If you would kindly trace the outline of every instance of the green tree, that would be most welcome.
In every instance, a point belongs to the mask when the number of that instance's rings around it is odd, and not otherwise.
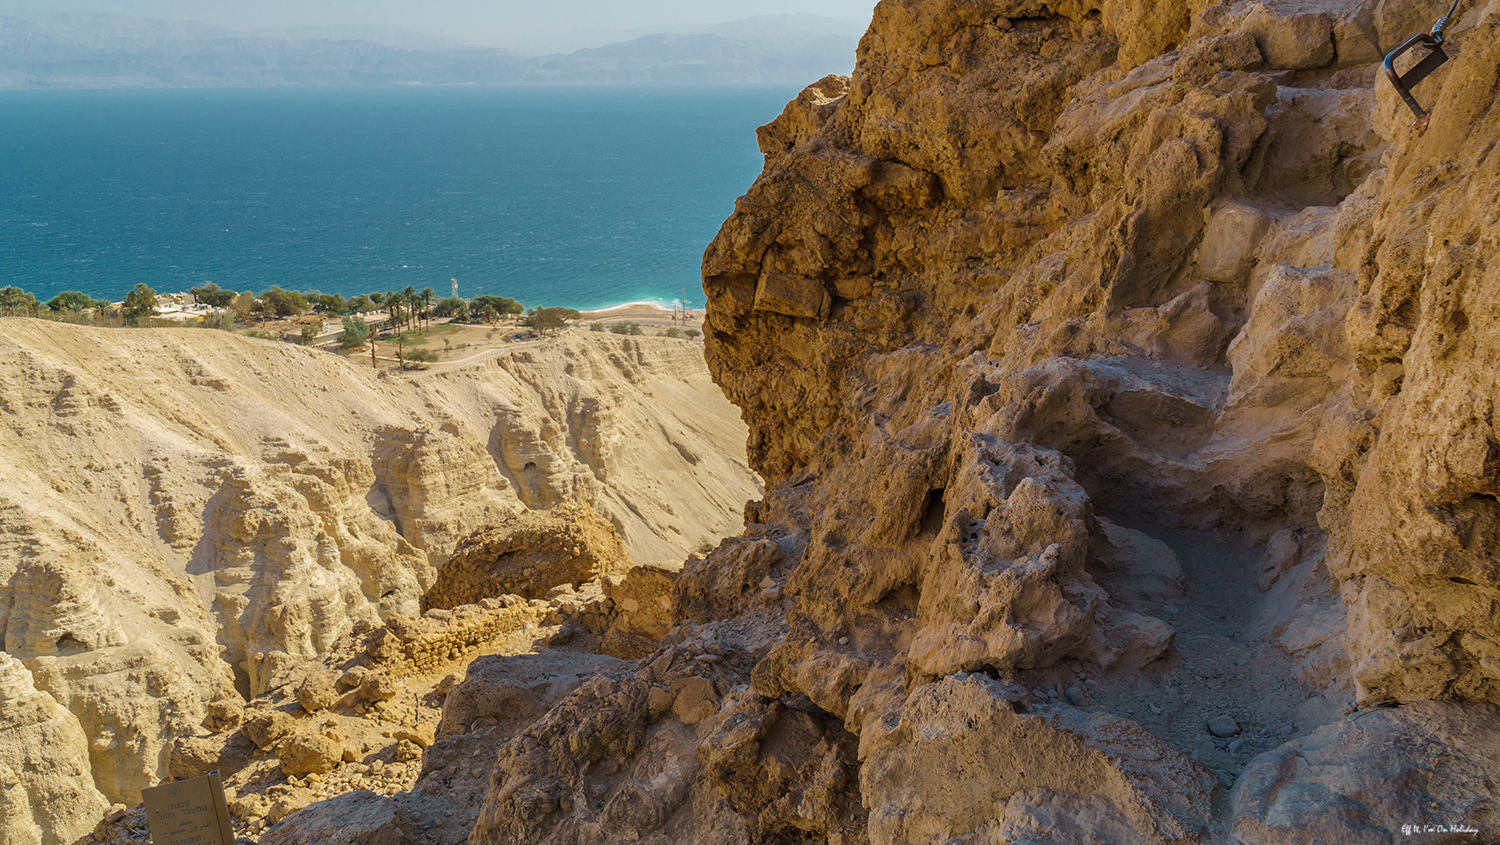
[[[662,337],[675,338],[680,338],[682,335],[680,331],[675,327],[671,327],[662,333]]]
[[[126,297],[123,304],[123,315],[128,325],[139,325],[140,320],[144,317],[157,317],[159,304],[156,296],[156,292],[143,283],[138,283],[135,287]]]
[[[524,306],[518,301],[505,297],[484,295],[473,298],[471,305],[476,314],[483,313],[482,308],[493,312],[495,321],[507,315],[518,315],[525,312]]]
[[[300,328],[300,333],[303,345],[310,346],[315,342],[318,336],[322,334],[325,327],[324,321],[320,319],[303,323]]]
[[[235,291],[222,289],[215,283],[208,281],[205,285],[191,289],[190,293],[198,303],[217,308],[227,308],[237,295]]]
[[[102,300],[96,300],[81,292],[75,291],[64,291],[56,296],[45,305],[54,312],[67,311],[75,313],[80,313],[86,309],[106,307],[109,303]]]
[[[365,344],[369,334],[367,326],[361,317],[351,315],[344,317],[342,330],[338,336],[338,341],[341,348],[346,349],[355,349]]]
[[[523,324],[529,327],[546,332],[554,332],[567,326],[569,320],[576,320],[581,318],[581,314],[576,309],[557,307],[544,307],[535,309],[529,312]]]
[[[406,361],[424,365],[440,360],[438,354],[432,350],[423,348],[417,348],[406,354]],[[425,369],[425,366],[423,366],[418,369]]]
[[[392,331],[399,333],[398,320],[402,313],[401,306],[401,294],[393,291],[387,291],[384,295],[383,300],[383,304],[388,316]]]
[[[248,321],[252,315],[260,311],[260,304],[251,292],[245,291],[234,296],[230,303],[229,307],[240,321]]]
[[[691,339],[695,339],[701,335],[700,331],[696,329],[687,329],[683,332],[687,337]]]
[[[591,332],[604,332],[605,330],[604,324],[601,322],[592,322],[589,328]]]
[[[626,335],[630,333],[630,324],[620,323],[610,325],[609,332],[619,335]]]
[[[351,301],[336,293],[330,294],[323,294],[315,291],[304,294],[312,309],[316,312],[329,317],[339,316],[348,312]]]
[[[43,306],[32,294],[16,286],[8,286],[0,290],[0,315],[9,316],[38,316]]]
[[[433,313],[441,317],[450,317],[462,320],[468,317],[469,306],[462,298],[450,297],[438,300]]]
[[[299,292],[283,290],[277,286],[273,286],[260,294],[260,300],[273,315],[281,317],[298,315],[308,310],[309,304],[306,298]]]

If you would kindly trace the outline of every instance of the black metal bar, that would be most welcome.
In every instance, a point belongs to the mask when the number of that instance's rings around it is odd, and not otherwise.
[[[1427,46],[1432,52],[1441,53],[1442,36],[1428,33],[1421,33],[1412,37],[1385,57],[1384,66],[1388,78],[1399,94],[1417,118],[1422,118],[1426,113],[1412,95],[1402,76],[1395,70],[1394,61],[1405,53],[1418,46]],[[1447,59],[1446,53],[1433,66],[1426,69],[1416,81],[1419,81]],[[1420,68],[1435,53],[1431,53],[1416,67]]]

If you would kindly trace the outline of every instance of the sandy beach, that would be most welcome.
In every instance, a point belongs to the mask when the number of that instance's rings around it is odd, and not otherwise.
[[[631,322],[643,325],[660,326],[677,326],[681,328],[700,328],[705,316],[705,310],[695,309],[684,311],[674,311],[649,303],[629,303],[607,309],[581,312],[580,325],[596,322],[608,324]]]

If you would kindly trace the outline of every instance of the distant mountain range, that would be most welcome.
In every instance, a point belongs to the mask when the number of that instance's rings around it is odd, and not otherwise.
[[[395,85],[614,84],[729,84],[810,82],[827,74],[850,72],[862,25],[813,15],[762,16],[723,24],[699,32],[651,35],[574,53],[535,57],[428,36],[395,27],[296,27],[239,32],[199,23],[139,19],[116,15],[60,14],[0,11],[0,89],[95,88],[272,87],[284,86],[363,87]]]

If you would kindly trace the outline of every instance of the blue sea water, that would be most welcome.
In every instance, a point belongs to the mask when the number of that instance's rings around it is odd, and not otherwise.
[[[116,301],[140,281],[161,292],[182,291],[210,280],[227,289],[261,291],[270,286],[346,294],[430,287],[445,297],[457,277],[461,295],[492,294],[514,297],[529,306],[558,305],[587,308],[632,301],[673,302],[686,286],[689,306],[703,306],[698,270],[703,250],[761,168],[753,130],[776,116],[797,89],[770,87],[637,89],[615,88],[296,90],[38,91],[0,92],[0,285],[17,284],[45,300],[66,289]]]

